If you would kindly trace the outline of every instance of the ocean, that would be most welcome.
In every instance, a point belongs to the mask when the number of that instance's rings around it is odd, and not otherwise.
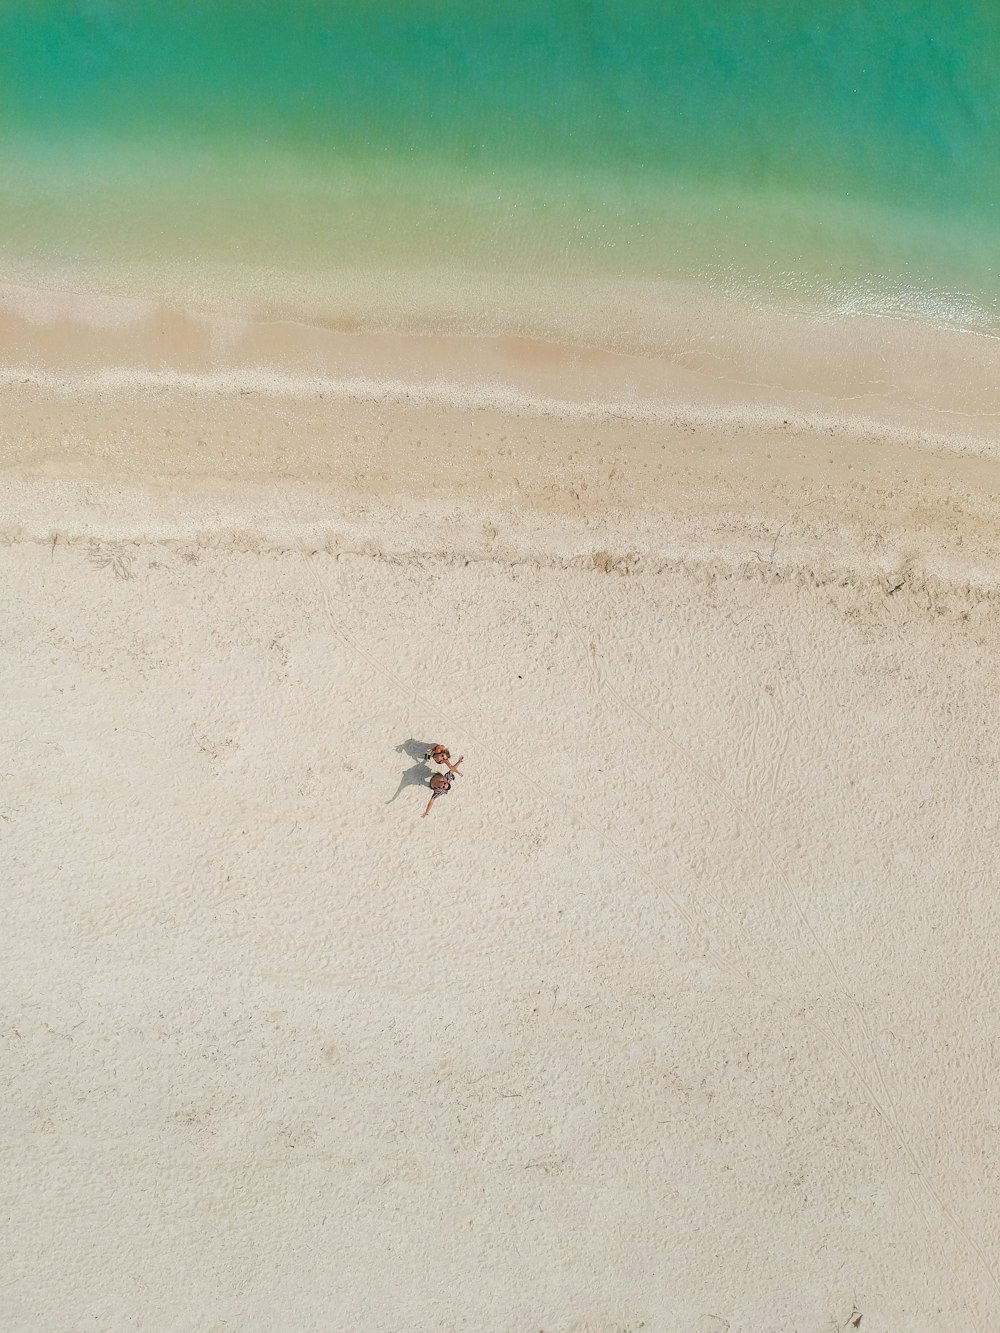
[[[439,326],[449,318],[447,290],[478,282],[479,313],[456,301],[449,328],[479,331],[512,319],[509,305],[488,295],[516,285],[528,307],[535,283],[561,284],[568,293],[610,281],[700,284],[719,293],[831,312],[900,313],[979,330],[1000,331],[1000,7],[991,0],[809,0],[716,0],[340,0],[13,0],[0,11],[0,276],[73,284],[78,280],[197,299],[228,288],[274,313],[354,327],[398,319],[399,327]],[[422,305],[421,274],[438,294]]]

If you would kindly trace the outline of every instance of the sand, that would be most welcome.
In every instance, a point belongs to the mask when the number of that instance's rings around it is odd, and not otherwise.
[[[827,386],[778,387],[740,417],[716,382],[660,404],[585,410],[583,354],[490,344],[458,349],[482,374],[423,342],[350,346],[368,390],[322,367],[319,387],[190,367],[99,377],[71,355],[34,358],[2,386],[2,668],[8,720],[0,733],[3,1250],[0,1326],[12,1330],[509,1330],[513,1333],[821,1333],[979,1330],[1000,1327],[1000,1173],[996,1112],[998,723],[1000,455],[981,399],[947,419],[891,394],[853,406]],[[422,750],[438,739],[465,755],[464,775],[425,821]]]

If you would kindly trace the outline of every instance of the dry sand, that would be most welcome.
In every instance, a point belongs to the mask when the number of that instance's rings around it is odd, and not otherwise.
[[[87,379],[78,366],[8,375],[2,391],[2,672],[7,711],[0,762],[3,1213],[0,1326],[17,1333],[94,1329],[530,1333],[833,1333],[861,1314],[861,1333],[949,1333],[1000,1328],[1000,1130],[996,1116],[1000,707],[998,703],[1000,462],[989,412],[908,435],[913,402],[851,426],[837,396],[744,421],[689,406],[656,413],[559,410],[538,400],[567,376],[531,355],[515,394],[411,395],[404,374],[390,394],[294,390],[276,381]],[[425,821],[418,751],[439,738],[466,755],[463,778]]]

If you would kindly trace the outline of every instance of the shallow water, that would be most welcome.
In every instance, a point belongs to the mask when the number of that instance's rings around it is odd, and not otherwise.
[[[354,1],[172,0],[21,0],[0,13],[0,256],[7,271],[132,270],[154,287],[168,273],[197,296],[201,268],[222,266],[229,282],[293,314],[304,283],[311,316],[343,317],[337,273],[411,269],[586,281],[591,274],[704,280],[724,290],[809,302],[821,308],[912,312],[973,327],[1000,328],[997,201],[1000,177],[1000,9],[990,3],[896,0],[867,5],[624,0]]]

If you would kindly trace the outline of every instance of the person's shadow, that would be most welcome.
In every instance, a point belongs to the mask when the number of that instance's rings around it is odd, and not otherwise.
[[[386,803],[391,804],[405,788],[417,785],[426,785],[432,775],[433,771],[424,759],[425,754],[431,749],[433,743],[417,741],[411,738],[396,747],[396,752],[415,761],[413,765],[402,773],[397,791]]]

